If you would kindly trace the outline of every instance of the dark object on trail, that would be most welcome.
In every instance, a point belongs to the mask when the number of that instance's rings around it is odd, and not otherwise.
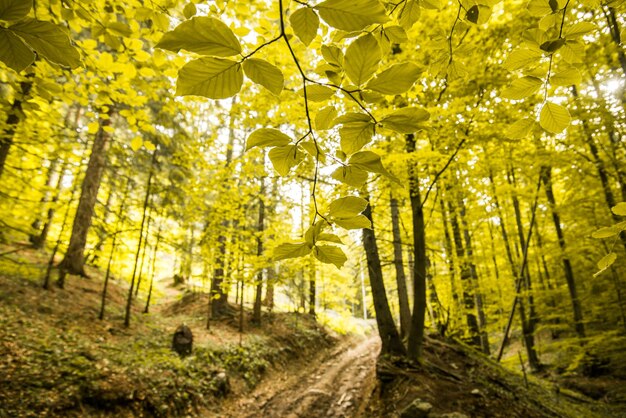
[[[229,379],[227,375],[224,371],[215,371],[212,377],[212,384],[217,395],[223,397],[229,394],[231,390]]]
[[[176,330],[173,337],[172,348],[175,351],[182,357],[185,356],[190,355],[192,351],[193,340],[193,336],[190,328],[185,325],[180,325]]]

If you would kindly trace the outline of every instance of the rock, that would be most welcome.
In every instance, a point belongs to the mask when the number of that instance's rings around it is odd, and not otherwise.
[[[193,335],[189,327],[185,325],[180,325],[176,330],[173,337],[172,348],[175,351],[182,357],[186,356],[191,354],[192,350],[193,340]]]
[[[225,372],[221,371],[222,372],[215,372],[212,378],[213,384],[217,395],[221,396],[225,396],[229,394],[231,390],[229,379]]]
[[[454,412],[450,413],[446,413],[442,414],[432,415],[431,418],[469,418],[469,416],[459,412]]]
[[[422,401],[421,399],[416,399],[400,413],[400,418],[427,418],[433,406],[430,403]]]

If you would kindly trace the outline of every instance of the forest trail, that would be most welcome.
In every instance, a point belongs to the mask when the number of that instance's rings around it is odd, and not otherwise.
[[[375,382],[375,361],[380,349],[380,340],[375,334],[364,339],[351,339],[340,345],[320,362],[311,362],[309,367],[303,367],[300,372],[294,372],[295,367],[280,373],[283,376],[272,376],[251,393],[227,406],[223,418],[257,417],[261,416],[269,418],[313,418],[318,417],[339,418],[358,417],[362,414]]]

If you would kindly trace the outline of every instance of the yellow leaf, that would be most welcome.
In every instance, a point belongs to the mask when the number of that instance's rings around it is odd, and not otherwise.
[[[99,124],[96,120],[95,122],[92,122],[87,125],[89,135],[90,134],[94,134],[98,132],[99,128]]]
[[[143,144],[143,141],[141,137],[137,136],[131,141],[130,145],[133,150],[134,151],[138,151],[136,150],[140,149]]]

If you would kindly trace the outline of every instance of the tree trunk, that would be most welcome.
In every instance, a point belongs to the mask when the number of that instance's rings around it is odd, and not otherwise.
[[[53,159],[50,163],[47,171],[46,180],[44,193],[40,201],[40,207],[37,212],[36,219],[31,223],[32,231],[29,235],[29,241],[34,249],[40,249],[43,247],[43,243],[39,239],[41,235],[40,230],[42,222],[42,216],[47,204],[50,200],[50,195],[51,195],[54,183],[57,165],[58,165],[59,159]]]
[[[363,245],[366,256],[370,283],[376,316],[377,325],[382,344],[382,349],[380,353],[405,356],[406,352],[397,329],[394,322],[388,302],[384,282],[377,243],[373,225],[371,205],[368,205],[363,213],[372,223],[372,229],[364,228],[362,232]]]
[[[529,314],[528,319],[526,315],[524,298],[520,296],[520,315],[522,323],[523,335],[528,357],[528,361],[531,368],[536,371],[540,370],[542,366],[536,351],[535,336],[536,325],[538,321],[538,317],[536,312],[532,290],[532,283],[529,268],[525,268],[522,272],[522,286],[525,291],[528,304]],[[513,188],[512,199],[520,247],[523,249],[526,241],[524,233],[520,205],[517,196]],[[516,187],[515,176],[512,168],[507,175],[507,179],[510,185],[514,188]]]
[[[472,281],[472,275],[471,264],[466,256],[465,250],[462,239],[461,230],[457,216],[456,208],[451,199],[448,202],[453,239],[455,246],[457,259],[460,260],[460,278],[462,286],[463,298],[463,310],[466,318],[467,330],[466,339],[468,343],[476,347],[481,347],[480,331],[476,314],[475,297],[475,291]]]
[[[264,180],[262,177],[260,191],[258,219],[257,228],[257,255],[260,260],[263,255],[264,250],[263,241],[264,237],[263,236],[265,228],[265,187]],[[259,269],[257,276],[257,280],[255,294],[255,298],[253,310],[253,320],[256,324],[261,325],[262,303],[263,275],[263,269]]]
[[[467,259],[471,275],[471,284],[475,297],[476,308],[478,316],[478,320],[480,343],[482,350],[485,354],[489,355],[490,349],[487,330],[486,327],[486,317],[483,305],[483,298],[478,281],[478,276],[476,266],[474,260],[474,254],[472,242],[466,217],[466,208],[461,194],[459,197],[459,202],[460,210],[459,215],[462,225]]]
[[[425,317],[427,301],[426,298],[426,273],[427,265],[424,216],[419,186],[418,165],[412,154],[415,152],[415,137],[412,133],[405,136],[407,154],[411,157],[408,167],[409,189],[412,214],[412,222],[414,262],[414,266],[412,278],[413,284],[413,310],[411,320],[411,327],[408,340],[408,359],[421,363],[425,326]]]
[[[450,277],[450,286],[452,299],[452,303],[449,309],[448,316],[448,323],[452,317],[456,323],[459,319],[460,311],[459,296],[457,291],[455,262],[452,241],[450,235],[448,221],[448,215],[445,206],[445,202],[442,197],[440,200],[440,207],[444,232],[444,247],[446,255],[446,260]]]
[[[403,259],[402,240],[400,232],[400,225],[399,216],[398,201],[390,192],[390,203],[392,226],[393,239],[394,261],[399,305],[400,325],[400,333],[402,337],[408,336],[411,322],[411,313],[409,303],[407,288],[406,277],[404,269]]]
[[[95,136],[89,161],[82,185],[81,194],[75,216],[69,245],[64,258],[59,267],[60,268],[59,287],[63,287],[64,283],[64,278],[67,273],[85,276],[84,265],[84,252],[88,234],[91,224],[98,192],[100,186],[102,175],[106,162],[106,152],[110,134],[104,129],[111,126],[111,118],[112,112],[109,112],[109,118],[104,119],[100,119],[100,127]]]
[[[541,172],[541,178],[545,186],[545,190],[548,202],[551,209],[554,225],[559,244],[562,254],[562,259],[566,282],[569,290],[572,306],[576,333],[580,339],[585,338],[585,329],[583,319],[582,307],[578,298],[576,285],[573,271],[570,260],[566,251],[566,244],[561,224],[559,215],[557,211],[555,197],[553,192],[551,176],[551,166],[543,166]]]
[[[152,295],[155,272],[157,253],[161,238],[161,224],[160,224],[157,232],[156,241],[153,252],[151,263],[151,272],[150,283],[146,303],[143,313],[146,314],[148,313]]]
[[[122,222],[122,217],[124,212],[126,199],[127,199],[130,189],[130,180],[127,179],[123,196],[118,209],[116,222],[111,245],[111,250],[109,256],[102,293],[100,313],[99,314],[99,319],[103,320],[104,318],[106,302],[109,281],[111,273],[112,263],[116,249],[117,243],[117,236],[120,232],[120,226]]]
[[[23,115],[22,114],[22,103],[26,98],[27,100],[33,85],[32,81],[22,81],[20,84],[21,93],[18,97],[20,98],[14,100],[6,120],[6,125],[0,139],[0,179],[2,176],[4,169],[11,147],[13,144],[15,133]]]
[[[125,311],[124,326],[129,328],[130,324],[131,310],[132,307],[133,293],[137,271],[138,263],[144,236],[144,228],[147,218],[147,212],[151,193],[152,179],[154,175],[157,157],[157,150],[155,149],[152,155],[152,159],[147,181],[145,197],[144,198],[142,219],[140,229],[138,244],[136,253],[131,281],[127,298]]]

